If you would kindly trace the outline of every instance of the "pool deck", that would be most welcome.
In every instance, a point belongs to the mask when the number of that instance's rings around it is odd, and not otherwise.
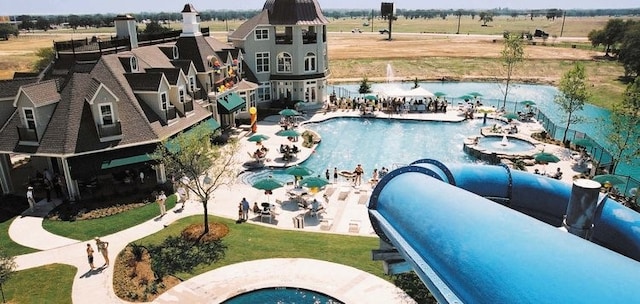
[[[231,265],[205,273],[182,283],[168,291],[157,299],[157,303],[217,303],[224,298],[258,288],[284,286],[298,287],[316,290],[350,303],[413,303],[405,294],[387,281],[344,265],[338,265],[322,261],[303,259],[267,259]],[[54,199],[52,203],[38,202],[39,210],[35,215],[25,211],[24,217],[15,218],[9,229],[9,236],[17,243],[42,250],[34,253],[17,256],[16,261],[19,270],[57,263],[72,265],[78,269],[73,281],[72,298],[74,303],[126,303],[113,293],[113,266],[89,272],[84,251],[87,242],[58,237],[43,229],[41,216],[60,202]],[[318,216],[312,216],[290,201],[287,192],[292,186],[276,189],[270,197],[271,203],[276,203],[276,218],[262,219],[254,213],[246,224],[261,225],[280,229],[297,230],[376,237],[369,220],[366,206],[373,186],[368,184],[357,187],[343,180],[328,186],[317,195],[327,194],[326,211]],[[188,202],[183,211],[170,210],[165,217],[153,219],[136,226],[101,238],[109,243],[109,254],[112,261],[128,243],[161,230],[180,218],[201,214],[202,208],[198,202]],[[209,213],[232,219],[237,219],[237,205],[244,196],[251,202],[262,202],[266,199],[263,192],[243,183],[239,182],[231,186],[219,188],[209,203]],[[280,129],[278,118],[268,117],[258,123],[258,132],[272,137],[263,143],[269,147],[267,166],[282,167],[300,163],[310,156],[315,147],[302,149],[295,161],[287,163],[278,160],[276,149],[280,144],[289,143],[287,139],[274,135]],[[561,158],[561,162],[547,166],[546,171],[553,173],[558,166],[564,171],[563,181],[572,182],[573,170],[570,150],[552,145],[543,145],[544,150],[555,154]],[[443,114],[428,114],[380,115],[379,118],[448,121],[462,121],[456,110]],[[306,121],[315,122],[337,117],[360,117],[359,112],[347,111],[309,114]],[[256,143],[247,141],[248,134],[241,134],[240,138],[243,162],[252,160],[246,152],[255,151]],[[519,124],[520,134],[530,134],[541,129],[540,125],[534,122]],[[304,228],[294,228],[294,219],[298,216],[304,217]],[[102,262],[102,257],[96,254],[97,266]],[[530,171],[541,166],[527,167]],[[362,178],[369,181],[369,175]]]

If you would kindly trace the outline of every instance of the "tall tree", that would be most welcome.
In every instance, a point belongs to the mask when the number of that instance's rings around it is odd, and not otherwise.
[[[11,35],[15,36],[17,37],[19,33],[18,29],[12,25],[7,23],[1,23],[0,26],[0,39],[8,40]]]
[[[8,256],[7,254],[0,250],[0,292],[2,295],[3,303],[5,302],[4,293],[2,289],[2,285],[9,279],[15,270],[17,266],[14,260],[14,257]]]
[[[614,166],[612,172],[614,172],[620,162],[630,163],[634,160],[640,157],[640,120],[640,77],[636,77],[635,81],[629,84],[626,89],[623,100],[614,106],[610,119],[605,125],[609,125],[609,131],[606,137],[612,151],[614,162]]]
[[[190,192],[195,194],[201,202],[203,207],[204,229],[203,235],[209,232],[208,217],[208,201],[213,198],[213,193],[219,188],[233,183],[237,175],[238,164],[236,158],[239,148],[237,141],[231,141],[224,146],[212,145],[210,138],[216,134],[204,122],[194,127],[189,131],[179,134],[168,143],[166,141],[159,145],[154,153],[154,158],[164,165],[167,173],[177,178]]]
[[[483,11],[479,13],[480,20],[479,21],[483,22],[482,26],[487,26],[487,23],[493,21],[493,14],[494,13],[490,12]]]
[[[506,85],[504,90],[503,109],[506,105],[506,102],[509,90],[510,81],[516,66],[523,61],[524,57],[524,50],[522,41],[521,36],[513,33],[508,33],[505,38],[503,49],[501,53],[501,57],[504,66],[506,70]]]
[[[605,46],[605,56],[609,56],[609,53],[614,45],[621,42],[623,39],[627,25],[622,19],[610,19],[605,26],[604,30],[592,30],[588,35],[590,42],[591,40],[592,45],[596,46],[601,44]]]
[[[555,96],[554,101],[567,115],[565,120],[566,124],[562,140],[565,143],[568,130],[571,124],[577,123],[583,120],[582,117],[575,115],[575,112],[582,109],[585,103],[590,97],[590,95],[587,89],[585,67],[579,62],[577,62],[572,69],[566,72],[562,77],[558,88],[559,90],[559,94]]]
[[[171,31],[172,30],[162,25],[157,21],[152,21],[145,25],[146,26],[143,32],[143,33],[148,34],[163,33]]]
[[[619,61],[623,64],[626,76],[640,76],[640,22],[628,22],[628,26],[625,32],[624,37],[620,46],[620,50],[618,56]]]

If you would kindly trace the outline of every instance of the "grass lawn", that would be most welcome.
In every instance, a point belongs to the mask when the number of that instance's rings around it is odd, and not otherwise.
[[[2,286],[7,303],[72,303],[71,293],[73,280],[76,272],[76,268],[72,266],[60,264],[51,264],[44,266],[15,272],[9,280]]]
[[[8,233],[8,229],[15,217],[0,223],[0,242],[2,249],[7,255],[11,256],[15,256],[19,255],[26,254],[38,251],[34,249],[20,245],[11,240]]]
[[[159,215],[159,209],[157,203],[150,203],[142,207],[103,218],[89,220],[69,221],[56,221],[44,219],[43,223],[43,228],[48,231],[54,234],[82,241],[90,240],[97,236],[102,236],[111,234],[137,225],[152,219]],[[170,195],[166,201],[167,211],[176,205],[176,199],[175,195]]]
[[[229,227],[229,234],[223,238],[223,242],[228,248],[223,259],[212,265],[202,265],[195,269],[193,273],[181,273],[176,275],[180,278],[185,280],[197,275],[223,266],[246,261],[271,258],[308,258],[329,261],[354,267],[388,280],[391,278],[383,274],[382,263],[371,260],[371,250],[377,248],[379,244],[379,238],[284,230],[249,224],[236,224],[234,220],[211,216],[209,221],[223,223]],[[194,223],[201,223],[202,216],[194,216],[179,220],[163,230],[134,242],[145,246],[161,243],[166,237],[179,234],[187,226]]]

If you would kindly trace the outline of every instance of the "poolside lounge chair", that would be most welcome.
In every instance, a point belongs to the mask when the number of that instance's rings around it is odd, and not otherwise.
[[[271,212],[267,210],[262,210],[260,213],[260,221],[262,222],[264,218],[268,218],[269,219],[269,223],[272,223],[272,217],[273,217]]]

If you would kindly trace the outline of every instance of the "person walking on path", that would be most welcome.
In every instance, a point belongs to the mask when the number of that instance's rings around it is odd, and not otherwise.
[[[243,213],[244,215],[242,203],[243,202],[239,203],[238,208],[238,218],[237,223],[242,223],[243,221]]]
[[[185,186],[180,186],[177,190],[176,194],[177,198],[177,203],[182,203],[181,209],[184,209],[186,201],[187,201],[187,193],[184,187]]]
[[[108,242],[102,241],[101,241],[99,237],[95,237],[96,245],[98,252],[100,252],[104,258],[105,262],[104,266],[109,266],[108,248],[109,244]]]
[[[241,202],[242,208],[242,220],[247,221],[248,219],[248,215],[250,207],[250,205],[246,198],[243,198]]]
[[[166,207],[165,203],[166,199],[166,194],[165,196],[164,191],[160,191],[159,195],[157,196],[156,201],[159,206],[160,212],[161,213],[160,215],[161,217],[165,215],[166,213]]]
[[[36,204],[35,199],[33,193],[33,187],[31,186],[30,185],[27,189],[27,191],[26,196],[30,207],[29,211],[33,213],[36,207]]]
[[[94,259],[93,255],[94,251],[92,247],[91,248],[91,244],[87,244],[87,249],[86,249],[88,260],[88,262],[91,268],[91,270],[93,270],[95,269],[94,264]]]

